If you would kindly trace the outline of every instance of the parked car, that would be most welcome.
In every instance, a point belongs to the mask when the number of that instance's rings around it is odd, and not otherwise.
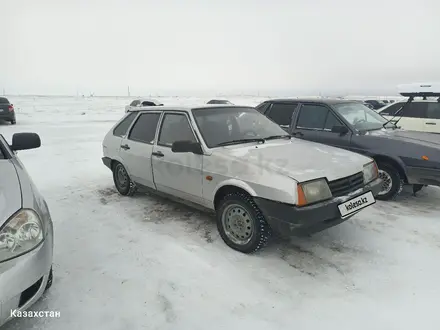
[[[160,101],[153,99],[136,99],[131,102],[130,105],[126,106],[125,108],[125,112],[132,111],[130,110],[135,110],[140,107],[151,106],[163,106],[163,102],[162,104]]]
[[[220,99],[213,99],[209,101],[208,100],[207,104],[224,105],[233,105],[233,103],[229,102],[231,101]]]
[[[401,191],[404,183],[412,185],[414,193],[418,191],[425,185],[431,185],[440,186],[440,141],[438,136],[429,133],[413,132],[400,129],[376,112],[358,102],[337,99],[333,100],[327,99],[318,100],[314,99],[278,99],[264,102],[256,108],[282,127],[287,132],[298,138],[341,148],[362,154],[375,159],[379,168],[379,175],[383,182],[382,188],[377,197],[378,199],[389,200],[397,196]]]
[[[16,124],[16,118],[14,106],[10,102],[7,98],[3,97],[0,97],[0,120],[2,120],[9,121],[12,125]]]
[[[372,105],[375,110],[377,110],[385,106],[386,104],[377,100],[366,100],[365,103],[368,103]]]
[[[53,225],[47,204],[36,188],[16,154],[17,151],[40,147],[40,139],[38,135],[33,133],[17,133],[13,135],[11,147],[1,134],[0,139],[0,255],[0,326],[12,318],[15,312],[21,313],[35,303],[52,284],[53,278],[52,268],[53,248]]]
[[[440,133],[440,100],[436,98],[432,99],[422,100],[415,100],[408,104],[404,109],[404,111],[401,110],[406,103],[406,101],[404,101],[393,103],[379,110],[378,112],[387,119],[395,121],[399,120],[398,125],[405,129],[415,131],[435,133]],[[440,137],[438,137],[439,141]]]
[[[152,191],[175,199],[203,207],[216,212],[217,226],[223,241],[233,249],[246,253],[251,253],[263,247],[273,232],[283,236],[309,234],[334,226],[346,220],[365,207],[374,204],[381,185],[376,165],[371,158],[343,150],[292,138],[277,125],[251,107],[231,106],[206,106],[197,108],[173,107],[150,108],[127,114],[108,132],[103,141],[103,162],[113,173],[114,184],[121,195],[131,195],[138,191]]]

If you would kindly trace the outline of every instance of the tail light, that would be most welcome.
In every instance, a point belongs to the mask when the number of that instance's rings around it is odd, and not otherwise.
[[[14,110],[14,108],[12,104],[8,106],[8,108],[9,112],[13,112]]]

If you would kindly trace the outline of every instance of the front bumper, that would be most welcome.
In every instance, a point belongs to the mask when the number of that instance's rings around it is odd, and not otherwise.
[[[406,172],[409,185],[410,184],[418,184],[427,185],[440,186],[440,169],[435,169],[419,167],[412,167],[406,166]]]
[[[376,196],[380,192],[382,180],[377,179],[363,187],[361,192],[354,193],[350,195],[336,198],[309,206],[299,207],[289,204],[280,203],[275,201],[259,198],[254,198],[255,202],[262,212],[274,232],[279,235],[285,237],[293,235],[299,236],[312,234],[339,224],[347,220],[357,213],[357,212],[349,216],[342,218],[337,205],[370,191]]]
[[[0,326],[7,322],[12,318],[11,311],[22,311],[27,309],[37,301],[44,294],[52,264],[53,252],[53,237],[51,233],[45,237],[45,239],[37,248],[26,254],[8,261],[0,263]]]

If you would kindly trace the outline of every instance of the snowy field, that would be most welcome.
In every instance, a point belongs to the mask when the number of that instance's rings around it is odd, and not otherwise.
[[[379,202],[343,224],[309,238],[295,238],[290,241],[274,240],[266,249],[255,255],[243,255],[227,247],[217,233],[214,219],[210,216],[155,196],[137,195],[131,198],[119,196],[114,189],[110,172],[101,162],[103,136],[123,114],[129,98],[100,98],[10,97],[17,110],[17,126],[0,123],[0,131],[9,141],[13,133],[31,131],[41,135],[42,148],[19,153],[28,171],[48,202],[55,225],[54,286],[32,309],[60,311],[62,317],[50,319],[17,319],[5,326],[4,330],[42,329],[47,330],[99,329],[112,330],[165,329],[193,330],[236,329],[266,330],[271,329],[369,329],[440,329],[439,301],[440,241],[440,189],[428,187],[414,197],[407,190],[394,202]],[[208,99],[186,98],[164,98],[164,104],[203,104]],[[264,98],[228,98],[237,104],[256,105]]]

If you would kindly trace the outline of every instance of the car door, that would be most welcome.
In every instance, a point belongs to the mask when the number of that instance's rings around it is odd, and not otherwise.
[[[287,132],[289,132],[293,114],[299,103],[281,103],[277,102],[271,104],[271,105],[266,112],[265,115],[269,118],[276,123]]]
[[[120,148],[122,140],[127,136],[129,129],[133,122],[139,113],[133,112],[130,113],[125,115],[125,116],[115,127],[112,131],[108,132],[104,140],[103,147],[103,151],[104,155],[110,158],[115,159],[119,158],[120,154]]]
[[[426,118],[423,122],[423,131],[427,132],[436,133],[440,133],[440,102],[427,102],[427,105]]]
[[[133,125],[128,135],[122,140],[120,148],[120,155],[124,165],[132,180],[139,185],[155,189],[152,168],[152,154],[159,120],[161,115],[160,110],[156,112],[149,112],[141,113]]]
[[[174,153],[171,149],[172,144],[177,141],[187,140],[197,142],[198,140],[192,127],[188,115],[184,112],[180,112],[166,111],[161,121],[157,142],[153,149],[153,157],[152,161],[154,180],[157,190],[196,203],[203,204],[202,195],[202,171],[203,155],[198,155],[191,153]]]
[[[351,134],[352,134],[350,130],[327,105],[319,104],[302,104],[293,121],[292,135],[296,137],[311,141],[348,149],[350,148]],[[331,130],[336,126],[342,126],[346,127],[348,132],[343,134],[334,132]]]

